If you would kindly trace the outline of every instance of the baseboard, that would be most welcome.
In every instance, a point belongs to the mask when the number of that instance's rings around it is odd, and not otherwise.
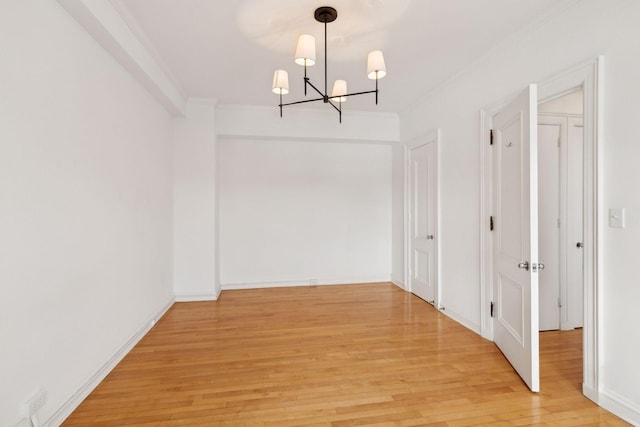
[[[294,287],[300,287],[322,285],[364,284],[369,283],[390,282],[390,276],[361,276],[359,277],[354,277],[338,279],[305,279],[286,281],[263,282],[241,283],[228,283],[222,285],[222,290],[258,289],[265,288]]]
[[[582,385],[582,389],[583,395],[595,403],[599,405],[599,397],[598,392],[594,389],[588,386],[583,383]]]
[[[635,426],[640,426],[640,406],[636,403],[630,401],[617,393],[606,389],[606,388],[598,393],[598,400],[596,403],[603,408],[607,410],[631,424]]]
[[[448,308],[444,307],[438,307],[439,311],[444,314],[450,318],[476,333],[481,336],[481,328],[479,324],[474,322],[466,317]]]
[[[145,322],[143,326],[112,355],[103,366],[88,379],[49,419],[41,424],[46,427],[55,427],[60,425],[82,402],[132,349],[149,331],[162,316],[170,309],[174,302],[174,298],[171,298],[158,312]]]
[[[191,293],[185,292],[186,293],[181,293],[175,292],[175,302],[187,302],[210,301],[214,301],[218,299],[221,291],[217,289],[213,292],[209,293]]]
[[[394,276],[396,275],[391,275],[391,283],[392,283],[400,288],[404,290],[406,290],[404,284],[404,280],[400,277]]]

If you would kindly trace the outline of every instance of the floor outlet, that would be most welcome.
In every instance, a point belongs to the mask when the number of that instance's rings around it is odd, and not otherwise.
[[[37,392],[31,396],[28,400],[24,402],[23,407],[23,415],[29,419],[33,415],[44,406],[45,402],[46,394],[45,390],[43,388],[39,388]]]

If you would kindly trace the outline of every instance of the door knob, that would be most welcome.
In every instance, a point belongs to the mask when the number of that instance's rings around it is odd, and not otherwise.
[[[427,235],[426,238],[428,240],[433,240],[434,238],[434,236],[432,235]]]
[[[584,246],[585,245],[581,242],[578,242],[576,245],[577,248],[583,248]]]
[[[526,270],[529,270],[529,262],[527,261],[528,262],[523,262],[518,264],[518,268]]]

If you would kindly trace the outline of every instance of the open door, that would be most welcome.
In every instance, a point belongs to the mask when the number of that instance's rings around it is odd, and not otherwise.
[[[530,389],[535,392],[539,392],[538,292],[538,270],[545,267],[538,263],[537,138],[537,87],[531,84],[520,96],[498,112],[493,118],[494,186],[493,303],[492,310],[494,334],[494,341]]]

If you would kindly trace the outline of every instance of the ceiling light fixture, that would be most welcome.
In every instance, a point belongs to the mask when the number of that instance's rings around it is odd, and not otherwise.
[[[386,76],[386,69],[383,54],[380,50],[369,52],[367,63],[367,76],[376,82],[375,90],[352,93],[347,93],[347,82],[343,80],[336,80],[330,97],[328,93],[327,86],[327,24],[336,20],[338,12],[334,8],[326,6],[315,10],[314,16],[317,21],[324,24],[324,92],[318,89],[307,76],[307,67],[316,64],[316,53],[315,38],[305,33],[299,37],[295,56],[295,62],[304,67],[304,92],[307,97],[307,86],[309,86],[319,94],[320,98],[306,99],[301,101],[286,103],[282,103],[282,96],[289,92],[288,72],[284,70],[276,70],[273,77],[272,91],[280,96],[280,117],[284,106],[320,101],[330,105],[338,111],[340,123],[342,116],[342,103],[346,101],[348,96],[352,96],[375,93],[376,106],[378,102],[378,80]]]

